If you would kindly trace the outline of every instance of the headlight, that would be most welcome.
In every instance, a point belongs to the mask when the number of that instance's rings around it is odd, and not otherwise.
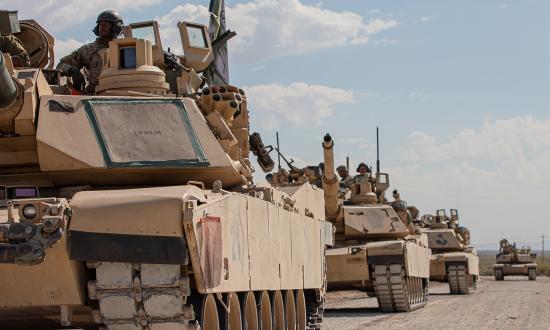
[[[34,205],[30,204],[28,204],[24,206],[22,212],[23,216],[28,219],[34,219],[37,215],[37,209]]]

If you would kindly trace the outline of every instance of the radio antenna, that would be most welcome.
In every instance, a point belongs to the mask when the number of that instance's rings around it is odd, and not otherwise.
[[[377,174],[380,173],[380,164],[379,147],[379,129],[377,125],[376,132],[376,141],[377,159],[376,164]]]
[[[279,139],[279,135],[277,130],[276,134],[276,138],[277,150],[280,151]],[[281,156],[279,151],[278,153],[278,169],[280,172],[281,168],[281,158],[280,160]]]

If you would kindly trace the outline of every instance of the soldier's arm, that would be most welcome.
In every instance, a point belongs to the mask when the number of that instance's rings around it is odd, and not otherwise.
[[[60,63],[57,65],[57,69],[61,70],[65,74],[69,73],[70,69],[74,68],[79,70],[86,65],[82,59],[86,56],[86,52],[87,44],[79,48],[68,55],[60,59]]]
[[[81,72],[81,68],[87,66],[88,61],[90,52],[89,49],[89,45],[84,45],[70,54],[62,58],[57,66],[57,69],[61,70],[63,74],[64,74],[71,78],[72,86],[78,91],[84,91],[86,83],[84,76]]]
[[[16,37],[12,36],[8,36],[4,41],[4,47],[6,52],[9,53],[12,59],[14,66],[19,67],[26,67],[30,66],[30,59],[26,51],[21,42]]]

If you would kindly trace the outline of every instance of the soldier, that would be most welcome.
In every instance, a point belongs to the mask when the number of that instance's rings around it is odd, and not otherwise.
[[[360,175],[361,175],[369,173],[370,175],[371,171],[370,168],[364,163],[363,162],[359,164],[356,170]]]
[[[340,187],[343,188],[350,188],[353,181],[353,180],[349,174],[349,172],[345,165],[340,165],[336,169],[340,178]]]
[[[397,189],[394,189],[392,195],[394,199],[394,200],[391,204],[391,205],[398,215],[399,217],[406,226],[411,225],[412,219],[412,217],[408,210],[407,206],[407,202],[402,200],[399,193]]]
[[[103,66],[102,51],[107,48],[110,41],[117,38],[122,31],[123,25],[123,18],[115,11],[111,10],[107,10],[99,14],[96,21],[96,25],[93,31],[97,37],[94,42],[84,45],[70,54],[62,58],[57,67],[66,75],[72,78],[73,87],[77,90],[92,94],[95,92],[95,88],[98,84],[98,78],[101,72]],[[84,77],[80,70],[86,68],[88,79],[88,85],[84,90],[85,84]]]
[[[0,24],[0,52],[10,54],[14,67],[26,67],[30,66],[30,59],[27,52],[23,46],[22,42],[12,34],[20,32],[19,22],[17,16],[17,11],[0,10],[0,19],[9,24]]]
[[[400,195],[397,189],[394,189],[392,193],[392,197],[394,198],[394,201],[401,201]]]
[[[371,171],[370,169],[365,163],[361,162],[358,166],[356,170],[358,174],[353,177],[353,182],[355,183],[370,182],[370,175]]]

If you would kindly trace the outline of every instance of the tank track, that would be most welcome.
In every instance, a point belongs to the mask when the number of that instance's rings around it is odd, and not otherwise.
[[[98,300],[99,310],[94,310],[94,320],[105,328],[111,330],[144,330],[167,329],[199,329],[195,321],[193,306],[186,301],[190,294],[189,276],[181,276],[180,265],[140,264],[105,262],[90,265],[96,270],[96,281],[88,281],[88,291],[90,299]]]
[[[320,290],[308,290],[304,292],[306,302],[307,310],[307,330],[318,330],[322,329],[322,324],[324,315],[325,303],[324,295],[322,294]]]
[[[392,264],[388,265],[374,265],[374,287],[378,303],[382,312],[408,312],[423,307],[427,304],[428,292],[427,280],[417,277],[405,276],[405,267],[401,264]]]
[[[326,290],[327,286],[326,271],[327,267],[325,262],[323,274],[323,287],[319,290],[305,290],[304,293],[306,302],[307,310],[306,309],[307,317],[307,321],[306,328],[309,330],[318,330],[322,329],[322,324],[324,315],[325,305]]]
[[[473,277],[470,280],[470,276],[467,273],[466,265],[449,265],[447,268],[447,276],[449,284],[450,292],[452,294],[469,294],[474,292],[476,288],[476,283]]]
[[[534,268],[529,268],[528,271],[528,279],[531,281],[536,281],[536,269]]]
[[[504,276],[503,271],[502,269],[494,269],[494,273],[495,281],[500,281],[504,280]]]

